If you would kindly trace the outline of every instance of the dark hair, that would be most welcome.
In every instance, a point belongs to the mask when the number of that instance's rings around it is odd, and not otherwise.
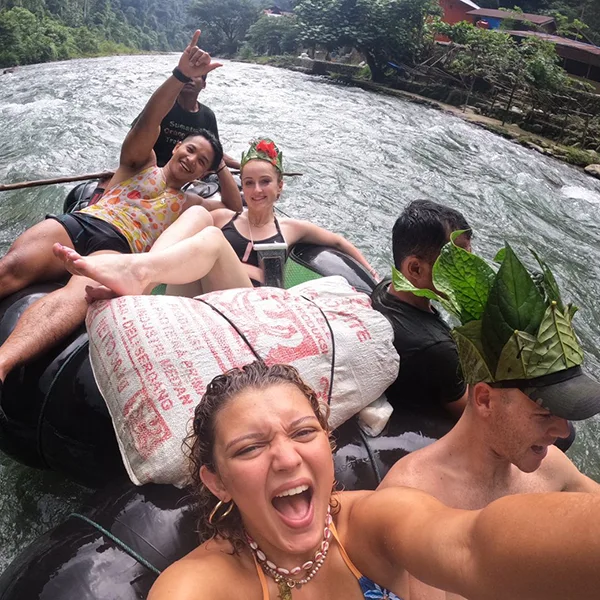
[[[187,447],[191,465],[192,492],[195,498],[198,517],[197,528],[201,541],[217,536],[230,541],[235,552],[239,552],[245,544],[241,516],[236,506],[223,521],[208,522],[209,515],[219,501],[202,482],[200,478],[200,467],[204,466],[212,472],[216,471],[214,452],[216,419],[218,414],[225,406],[229,400],[248,389],[263,390],[273,385],[288,384],[296,386],[307,398],[321,426],[325,431],[329,431],[327,423],[328,409],[320,403],[315,392],[304,382],[295,368],[289,365],[276,364],[269,367],[263,361],[256,361],[241,368],[234,368],[216,377],[208,384],[205,394],[195,410],[193,422],[193,429],[184,442]]]
[[[218,166],[223,158],[223,149],[220,141],[213,133],[205,129],[200,129],[195,132],[189,134],[182,140],[182,144],[189,139],[200,136],[207,140],[213,149],[214,157],[212,162],[209,167],[209,170],[213,171],[217,169]]]
[[[395,222],[392,235],[392,241],[394,265],[399,270],[403,261],[409,256],[413,256],[433,262],[439,254],[443,246],[447,243],[452,232],[458,230],[470,230],[465,233],[468,239],[472,239],[472,231],[464,216],[456,210],[429,200],[415,200],[409,204]]]

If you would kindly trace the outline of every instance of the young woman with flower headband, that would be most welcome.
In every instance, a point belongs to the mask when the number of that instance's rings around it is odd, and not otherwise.
[[[334,471],[326,415],[314,392],[305,385],[293,367],[256,362],[214,378],[196,409],[190,438],[191,472],[199,513],[199,531],[203,544],[170,567],[158,578],[147,600],[272,600],[351,600],[370,599],[409,600],[408,572],[436,587],[476,600],[532,600],[597,599],[600,586],[600,495],[571,493],[515,495],[500,499],[479,512],[449,509],[428,494],[409,488],[390,488],[380,491],[334,492]]]
[[[206,214],[191,208],[184,213],[167,244],[163,242],[161,249],[145,255],[82,257],[73,250],[57,244],[54,249],[55,254],[65,261],[66,268],[73,273],[86,276],[99,282],[105,287],[87,289],[90,298],[105,298],[114,295],[139,294],[159,283],[180,286],[193,283],[193,287],[177,288],[177,294],[191,296],[215,290],[262,285],[264,274],[259,265],[254,243],[286,242],[289,248],[298,242],[304,242],[336,247],[354,258],[376,276],[375,272],[360,252],[344,238],[307,221],[276,217],[274,207],[283,187],[282,153],[270,139],[261,139],[253,142],[249,150],[242,156],[240,177],[247,207],[239,214],[227,209],[217,209],[210,213],[215,226],[206,227]]]

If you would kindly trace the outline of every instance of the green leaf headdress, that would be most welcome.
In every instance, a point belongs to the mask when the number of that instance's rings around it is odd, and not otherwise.
[[[242,152],[241,168],[249,161],[255,159],[263,160],[269,162],[281,173],[283,172],[282,159],[283,155],[273,141],[267,138],[262,138],[253,141],[248,151],[243,153]]]
[[[600,411],[600,385],[582,373],[580,366],[585,358],[572,325],[572,320],[577,308],[562,301],[557,283],[546,263],[532,250],[533,255],[540,266],[542,273],[531,275],[508,244],[495,256],[501,267],[496,270],[484,260],[456,245],[453,241],[465,231],[455,231],[433,266],[433,283],[437,292],[416,289],[398,270],[393,269],[393,285],[397,291],[406,291],[438,301],[462,323],[452,331],[466,383],[488,382],[495,387],[516,387],[556,415],[571,419],[584,419]]]

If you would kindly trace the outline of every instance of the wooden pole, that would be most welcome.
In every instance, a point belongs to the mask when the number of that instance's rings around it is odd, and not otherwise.
[[[75,176],[67,176],[47,179],[22,182],[10,184],[0,184],[0,191],[6,191],[22,189],[41,186],[73,182],[98,179],[105,179],[113,176],[115,172],[107,171],[102,171],[104,172],[84,174]],[[302,176],[304,173],[296,172],[284,172],[283,176]],[[232,170],[232,174],[239,174],[239,170]]]
[[[0,191],[7,191],[41,186],[81,181],[97,179],[108,178],[113,176],[115,172],[107,171],[96,173],[92,173],[74,176],[68,176],[53,178],[42,180],[38,180],[9,184],[0,184]]]
[[[283,172],[282,175],[285,176],[292,176],[294,177],[299,176],[303,176],[303,173],[297,172]],[[240,170],[234,169],[230,170],[233,175],[238,175],[240,174]]]

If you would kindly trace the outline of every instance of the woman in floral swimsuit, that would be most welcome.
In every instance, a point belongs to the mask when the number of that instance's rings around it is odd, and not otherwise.
[[[0,299],[37,282],[63,279],[67,273],[63,262],[52,254],[52,245],[57,242],[83,255],[116,255],[147,252],[153,244],[157,249],[171,243],[172,237],[189,235],[189,228],[213,222],[205,208],[195,207],[194,219],[173,223],[189,205],[203,203],[199,196],[184,194],[180,188],[212,169],[219,170],[223,202],[227,199],[230,209],[241,210],[241,198],[235,182],[222,163],[222,150],[219,142],[209,133],[190,136],[175,148],[172,159],[162,168],[157,168],[153,147],[158,135],[161,120],[171,107],[187,79],[210,72],[221,65],[195,45],[201,32],[197,31],[172,74],[152,96],[139,119],[127,136],[121,149],[120,164],[104,196],[94,205],[77,213],[49,218],[23,233],[0,261]],[[37,356],[74,331],[83,322],[87,309],[84,288],[92,282],[84,277],[71,277],[66,286],[50,293],[31,305],[22,315],[13,332],[0,348],[0,394],[6,375],[15,367]]]
[[[203,544],[163,572],[153,587],[147,600],[359,600],[365,598],[409,599],[407,572],[432,585],[476,600],[562,600],[566,597],[582,600],[597,599],[600,582],[600,494],[539,494],[504,497],[480,511],[451,510],[426,493],[407,488],[391,488],[381,491],[334,492],[334,471],[326,414],[313,391],[304,384],[293,367],[256,362],[214,378],[196,409],[190,438],[191,472],[199,513],[198,528]]]

